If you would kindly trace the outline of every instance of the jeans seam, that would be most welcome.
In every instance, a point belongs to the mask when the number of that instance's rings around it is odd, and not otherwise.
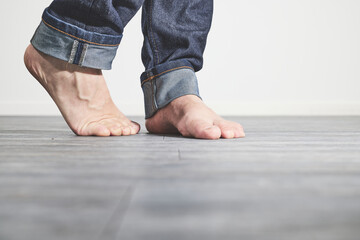
[[[193,70],[194,72],[194,69],[188,66],[180,66],[182,67],[178,67],[167,70],[160,73],[156,75],[148,77],[148,78],[143,81],[142,81],[141,85],[142,85],[151,80],[157,77],[158,77],[163,74],[173,71],[173,70],[184,69],[184,68]]]
[[[152,99],[152,111],[156,111],[157,107],[156,94],[156,82],[152,81],[151,83]]]
[[[87,53],[88,45],[89,44],[84,44],[83,47],[81,55],[79,61],[79,66],[82,66],[85,59],[86,53]]]
[[[87,43],[101,46],[105,46],[106,48],[106,46],[110,47],[119,46],[120,44],[121,43],[117,44],[102,44],[93,42],[83,39],[79,38],[75,36],[65,32],[53,26],[48,23],[43,19],[41,20],[45,23],[44,24],[53,29],[59,32],[69,36],[80,41],[86,42]]]
[[[157,47],[157,45],[155,39],[154,33],[152,27],[152,22],[153,4],[153,0],[150,0],[150,4],[149,9],[150,10],[149,15],[149,21],[148,25],[150,34],[149,33],[149,37],[153,43],[155,50],[153,48],[153,53],[155,58],[154,65],[158,64],[160,62],[159,55],[159,51]]]
[[[76,40],[74,40],[73,45],[71,50],[70,55],[68,62],[69,63],[73,64],[72,63],[74,62],[76,53],[78,46],[79,42]]]

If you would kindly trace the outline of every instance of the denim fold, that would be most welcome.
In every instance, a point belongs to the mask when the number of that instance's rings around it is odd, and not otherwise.
[[[195,72],[191,64],[185,60],[179,60],[159,65],[145,72],[141,76],[141,84],[144,96],[145,116],[146,119],[150,118],[160,109],[166,106],[175,99],[185,95],[193,95],[200,97],[197,78],[196,77]]]
[[[39,51],[46,54],[64,61],[84,67],[99,69],[110,70],[112,66],[113,59],[115,58],[118,47],[122,38],[122,35],[108,35],[87,31],[69,23],[67,23],[53,16],[52,17],[46,8],[42,16],[42,20],[31,40],[31,44]]]
[[[123,35],[124,28],[142,6],[142,31],[144,39],[141,56],[145,69],[140,78],[144,95],[145,111],[145,118],[150,118],[160,109],[166,106],[175,99],[185,95],[195,95],[200,97],[197,79],[195,73],[203,67],[203,53],[205,49],[206,41],[211,25],[213,9],[213,0],[137,0],[113,1],[63,0],[53,0],[49,7],[44,10],[42,20],[30,42],[38,51],[70,63],[85,67],[107,70],[112,69],[112,63]]]

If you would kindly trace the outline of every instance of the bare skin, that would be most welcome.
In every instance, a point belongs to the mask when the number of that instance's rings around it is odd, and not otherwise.
[[[174,100],[164,108],[160,109],[154,116],[146,120],[146,127],[149,132],[158,134],[175,133],[179,133],[186,137],[191,137],[204,139],[235,138],[245,137],[244,131],[241,125],[235,122],[229,121],[222,118],[204,104],[202,100],[196,96],[192,95],[186,95]]]
[[[91,135],[100,136],[109,136],[132,135],[139,132],[140,126],[136,123],[131,121],[122,114],[116,107],[111,98],[104,78],[102,74],[101,70],[81,67],[65,62],[39,52],[30,44],[25,53],[24,60],[26,66],[29,71],[47,91],[57,105],[65,120],[75,134],[85,136]],[[237,138],[245,136],[242,126],[240,124],[226,120],[220,117],[203,103],[201,99],[193,95],[187,95],[174,100],[165,107],[161,109],[152,117],[146,120],[146,127],[149,132],[159,134],[179,133],[186,137],[191,137],[204,139]]]
[[[66,62],[38,52],[32,45],[29,45],[24,56],[24,61],[26,66],[29,71],[47,91],[57,105],[65,120],[73,132],[78,135],[85,136],[93,135],[98,136],[108,136],[131,135],[138,133],[141,127],[136,123],[131,121],[120,112],[111,99],[105,80],[102,74],[101,70],[81,67]]]

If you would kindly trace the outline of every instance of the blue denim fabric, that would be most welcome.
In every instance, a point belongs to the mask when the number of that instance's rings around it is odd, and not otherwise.
[[[142,52],[142,58],[145,70],[140,79],[144,94],[146,118],[153,116],[157,110],[165,106],[173,100],[181,96],[191,94],[199,96],[199,94],[195,72],[200,70],[203,65],[203,53],[205,48],[207,36],[210,29],[213,9],[213,0],[54,0],[44,12],[42,17],[42,21],[34,35],[31,42],[35,48],[44,53],[68,62],[82,66],[101,69],[111,69],[111,65],[122,37],[124,28],[138,10],[142,6],[142,29],[144,37],[144,42]]]
[[[91,44],[65,34],[50,27],[42,20],[31,41],[32,44],[35,48],[44,53],[65,61],[82,66],[87,67],[106,70],[111,68],[111,64],[115,56],[118,45],[104,47],[103,45]],[[114,41],[115,38],[109,38],[110,41]],[[119,42],[122,37],[119,36]]]

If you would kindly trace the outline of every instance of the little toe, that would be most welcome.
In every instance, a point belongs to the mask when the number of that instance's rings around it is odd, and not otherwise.
[[[131,135],[133,135],[137,134],[140,130],[141,127],[140,126],[137,122],[131,121],[130,125],[131,129]]]
[[[236,126],[234,127],[235,131],[235,138],[241,138],[245,137],[245,133],[243,128],[239,123],[238,125],[240,126]]]
[[[235,122],[231,122],[233,125],[234,132],[235,134],[235,138],[241,138],[245,137],[245,133],[243,128],[242,125],[239,124]]]

